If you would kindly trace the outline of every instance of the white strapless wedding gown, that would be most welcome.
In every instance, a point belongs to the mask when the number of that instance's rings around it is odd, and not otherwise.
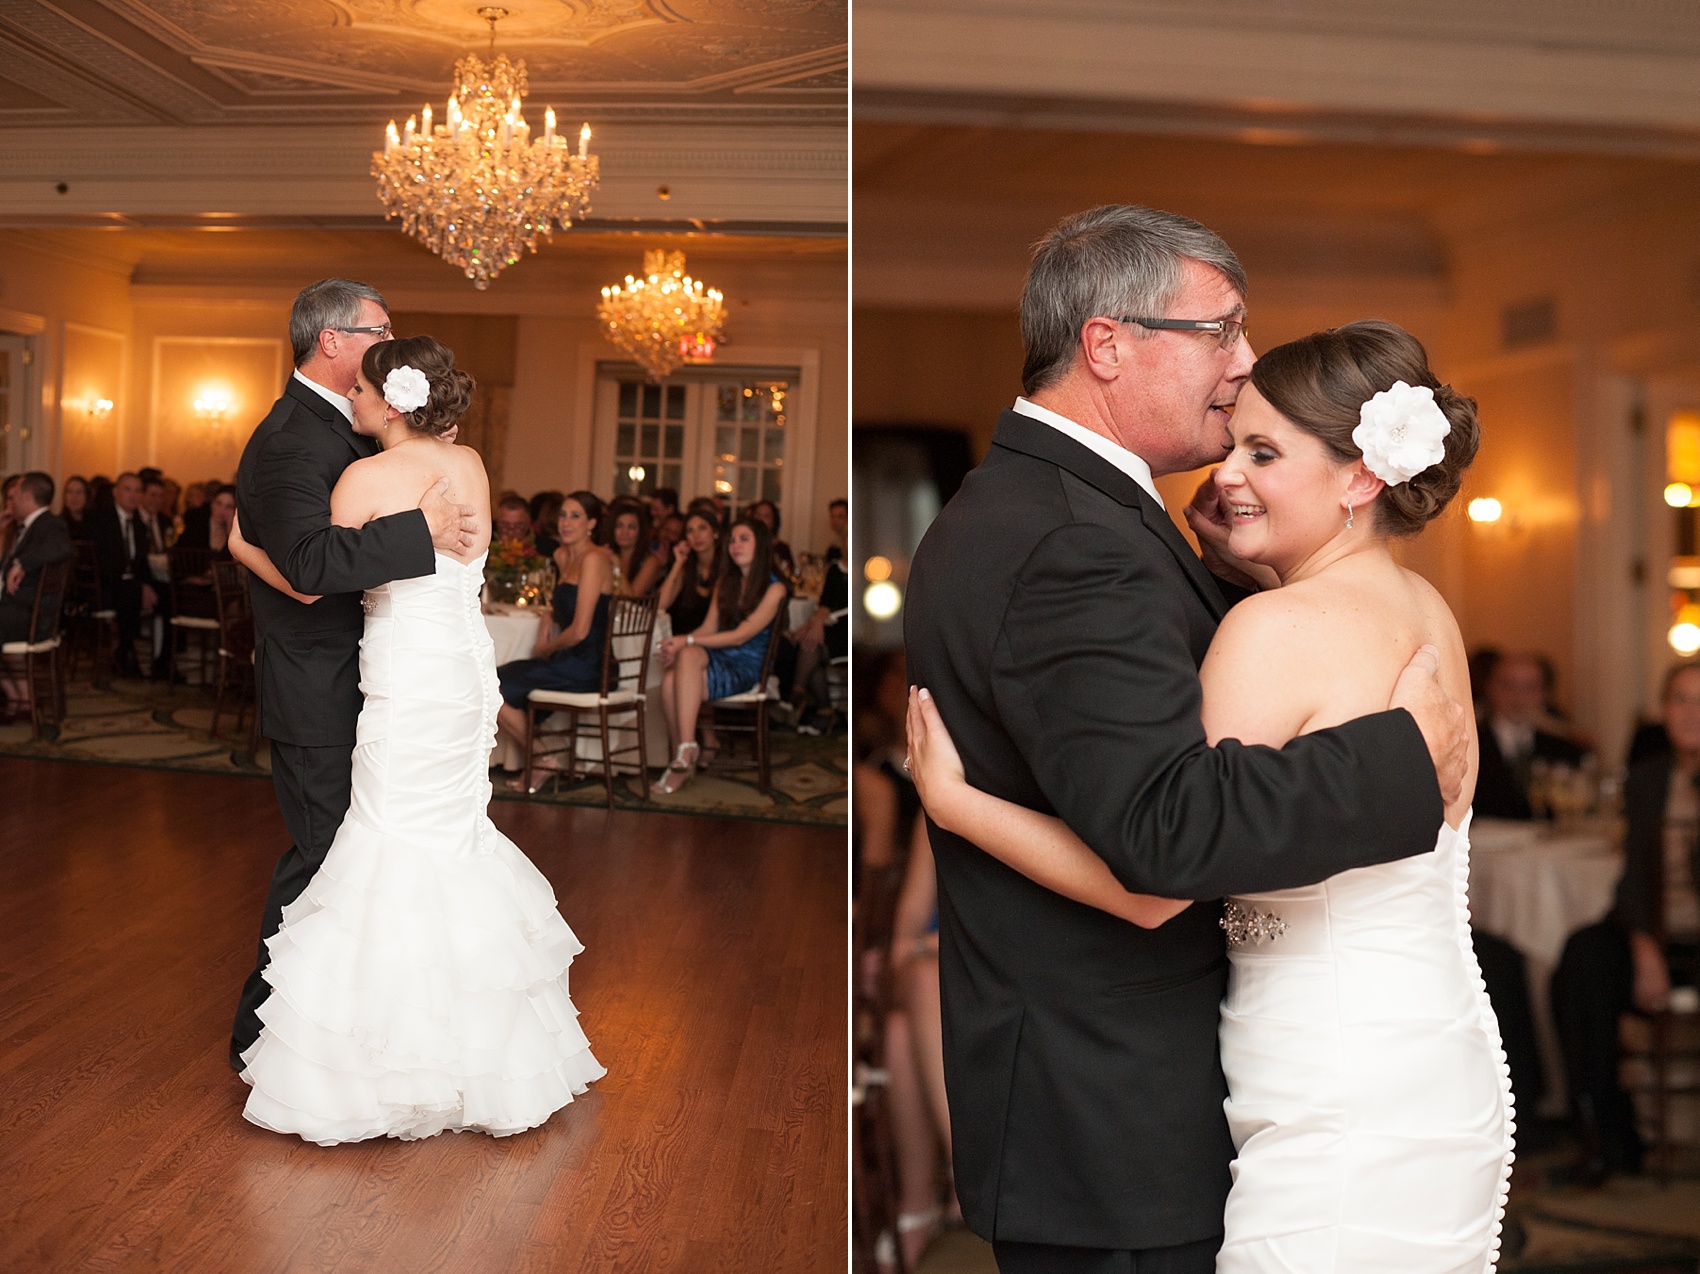
[[[359,662],[364,703],[358,723],[351,806],[323,865],[300,898],[284,909],[280,931],[268,941],[270,996],[258,1012],[265,1029],[244,1056],[243,1078],[253,1087],[243,1114],[257,1125],[326,1145],[381,1136],[412,1139],[469,1128],[503,1136],[539,1125],[606,1072],[591,1053],[567,990],[566,970],[582,946],[562,918],[547,880],[488,817],[488,766],[499,699],[492,647],[478,604],[484,558],[467,565],[438,554],[435,573],[370,591]]]
[[[1512,1160],[1512,1096],[1498,1029],[1471,945],[1466,894],[1469,817],[1459,831],[1443,825],[1433,852],[1397,862],[1353,870],[1312,887],[1230,899],[1226,915],[1231,969],[1221,1028],[1221,1053],[1230,1095],[1225,1107],[1237,1150],[1217,1274],[1453,1274],[1481,1274],[1495,1266]]]

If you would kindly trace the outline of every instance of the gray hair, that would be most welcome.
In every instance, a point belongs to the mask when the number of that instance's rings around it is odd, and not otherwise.
[[[373,301],[388,311],[386,299],[369,284],[332,277],[310,284],[299,293],[292,306],[289,329],[295,367],[299,367],[310,357],[316,346],[319,333],[324,330],[358,325],[361,301]]]
[[[1184,260],[1194,259],[1221,272],[1244,297],[1247,289],[1246,273],[1233,251],[1219,236],[1201,224],[1178,214],[1132,205],[1104,205],[1065,218],[1037,244],[1021,300],[1020,323],[1024,346],[1023,391],[1029,395],[1057,381],[1072,363],[1085,321],[1096,316],[1134,315],[1159,318],[1181,287]],[[1211,318],[1215,315],[1189,315],[1180,317]]]

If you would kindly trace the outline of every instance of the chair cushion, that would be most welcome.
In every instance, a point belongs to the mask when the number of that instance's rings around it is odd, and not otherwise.
[[[765,702],[774,702],[778,696],[770,693],[765,687],[757,687],[747,691],[713,700],[712,703],[721,705],[752,706]]]
[[[620,689],[604,697],[594,692],[579,693],[532,690],[528,696],[528,703],[541,705],[593,709],[599,706],[617,707],[634,705],[645,700],[645,695],[628,689]]]
[[[58,647],[62,643],[58,635],[46,641],[33,643],[24,641],[7,642],[0,646],[0,654],[11,655],[20,655],[32,653],[45,653]]]
[[[91,612],[92,618],[103,620],[116,620],[116,611],[113,609],[99,609]]]
[[[217,619],[193,616],[173,616],[170,620],[170,624],[174,627],[207,631],[216,631],[219,625]]]

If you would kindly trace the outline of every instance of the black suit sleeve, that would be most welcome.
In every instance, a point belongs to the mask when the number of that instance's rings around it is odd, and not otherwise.
[[[1243,746],[1230,739],[1208,748],[1200,719],[1201,693],[1182,603],[1156,565],[1089,524],[1072,524],[1050,533],[1023,565],[993,652],[993,691],[998,709],[1054,811],[1101,856],[1124,886],[1136,892],[1199,899],[1313,883],[1343,870],[1432,850],[1444,811],[1432,764],[1412,717],[1402,711],[1383,713],[1296,739],[1281,749]]]
[[[73,556],[75,551],[67,529],[62,521],[53,515],[44,513],[30,529],[34,533],[26,535],[20,544],[16,560],[24,565],[27,572],[34,572],[44,565],[61,561]]]
[[[362,591],[395,580],[431,574],[435,568],[434,551],[424,514],[416,509],[375,519],[359,529],[331,525],[330,494],[321,468],[300,439],[281,429],[267,440],[261,458],[265,476],[259,485],[258,537],[253,542],[265,549],[286,579],[299,592],[322,595]]]
[[[1665,811],[1671,770],[1669,756],[1657,757],[1631,768],[1624,782],[1624,811],[1626,816],[1625,865],[1616,895],[1615,914],[1626,929],[1649,934],[1656,933]]]

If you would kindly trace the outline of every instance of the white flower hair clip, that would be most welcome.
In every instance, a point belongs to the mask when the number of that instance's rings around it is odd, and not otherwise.
[[[393,369],[386,375],[382,390],[385,401],[399,412],[410,414],[425,405],[429,398],[430,389],[428,377],[421,371],[409,365],[402,365]]]
[[[1360,408],[1360,423],[1353,431],[1352,440],[1363,454],[1365,466],[1390,486],[1401,484],[1444,459],[1444,440],[1450,432],[1449,421],[1434,400],[1434,391],[1426,386],[1412,386],[1401,380],[1367,400]]]

